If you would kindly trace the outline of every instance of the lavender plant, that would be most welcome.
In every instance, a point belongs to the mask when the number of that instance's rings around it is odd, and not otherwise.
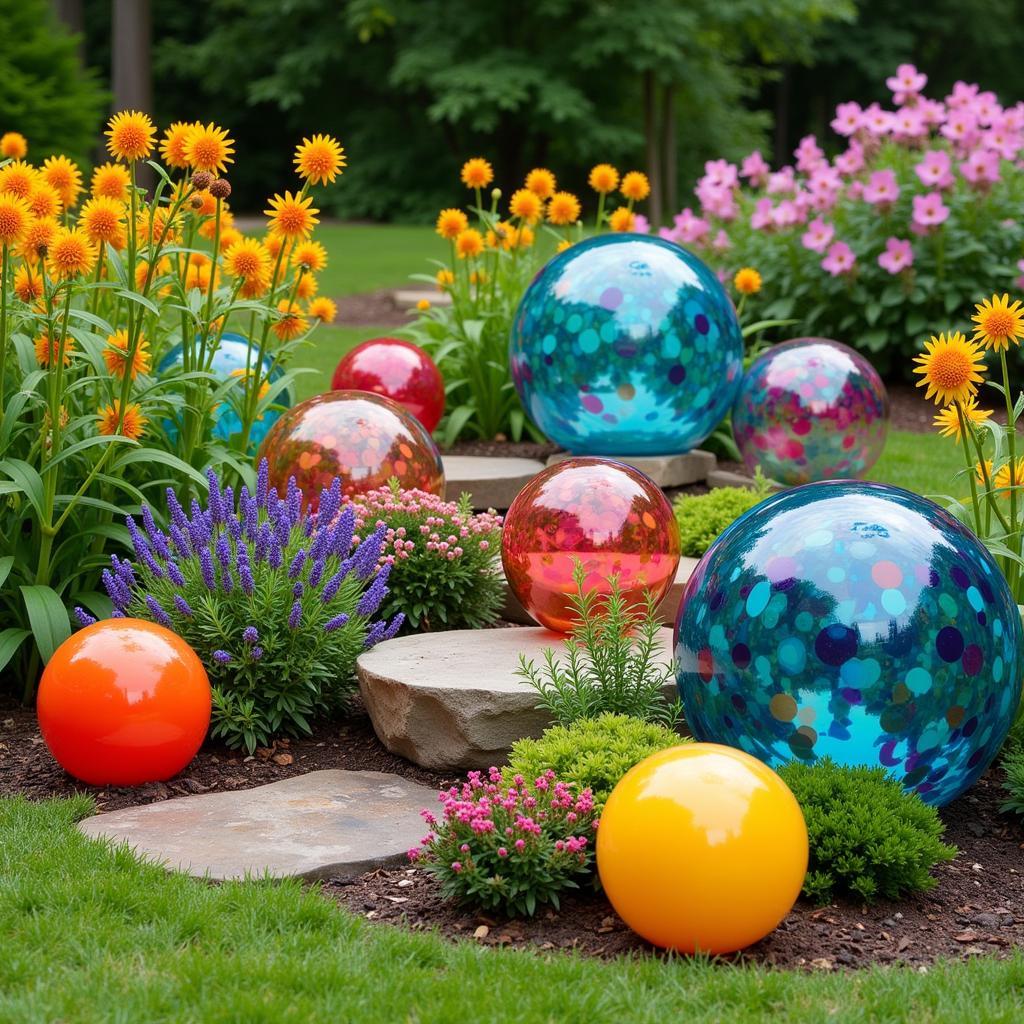
[[[134,545],[135,562],[113,556],[102,577],[116,615],[152,620],[177,632],[195,649],[207,668],[213,692],[211,736],[251,752],[278,734],[309,734],[314,716],[342,710],[354,689],[354,662],[360,651],[397,634],[404,617],[397,614],[390,622],[373,618],[388,592],[389,564],[378,565],[387,527],[384,523],[354,546],[355,514],[343,507],[339,480],[322,491],[316,515],[303,514],[301,494],[292,478],[284,498],[268,486],[267,462],[260,462],[255,495],[243,486],[236,503],[232,488],[224,487],[213,470],[208,470],[209,498],[206,510],[193,499],[188,515],[171,489],[167,491],[168,518],[166,532],[159,528],[149,506],[143,506],[141,527],[129,516],[126,523]],[[95,620],[78,607],[75,613],[84,625]]]

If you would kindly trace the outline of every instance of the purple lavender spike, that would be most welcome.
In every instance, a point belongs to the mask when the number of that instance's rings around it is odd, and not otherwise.
[[[208,590],[213,591],[216,589],[216,580],[213,559],[208,548],[205,547],[200,550],[199,555],[200,567],[203,580]]]
[[[126,523],[133,545],[136,555],[140,557],[143,550],[148,550],[149,546],[139,529],[132,516],[126,516]]]
[[[282,547],[287,546],[291,535],[291,526],[286,517],[282,516],[277,521],[274,527],[274,533],[275,541]]]
[[[318,507],[318,522],[325,528],[331,525],[341,506],[341,481],[335,476],[329,488],[323,488]]]
[[[265,505],[267,498],[269,486],[269,467],[267,459],[263,457],[258,465],[256,498],[257,504],[261,506]]]
[[[98,620],[88,612],[80,606],[75,606],[74,613],[80,624],[84,627],[94,624]]]
[[[258,506],[254,500],[250,499],[245,509],[244,516],[245,533],[252,542],[256,539],[258,528]]]
[[[387,525],[382,523],[373,533],[361,542],[355,556],[355,569],[360,579],[366,580],[377,565],[383,545]]]
[[[188,535],[185,531],[187,528],[187,524],[184,529],[176,523],[172,522],[169,527],[169,531],[172,542],[180,557],[187,559],[191,557],[193,550]]]
[[[360,599],[356,609],[357,614],[367,616],[374,614],[389,591],[387,583],[391,568],[391,564],[385,564],[378,573],[373,582]]]
[[[185,598],[177,594],[173,598],[176,609],[183,615],[189,618],[193,617],[193,612]]]
[[[280,546],[273,544],[270,549],[268,556],[268,563],[272,569],[276,570],[281,567],[283,560],[282,550]]]
[[[221,491],[219,478],[212,468],[207,468],[206,475],[209,485],[209,496],[208,507],[213,519],[214,525],[222,522],[225,517],[224,499]]]
[[[166,490],[166,499],[168,508],[170,515],[170,522],[181,530],[187,529],[187,517],[173,489],[169,487]]]
[[[372,625],[368,631],[364,640],[364,648],[370,648],[383,639],[386,629],[386,624],[383,620],[379,620]]]
[[[389,640],[394,638],[401,628],[405,620],[405,612],[398,612],[393,618],[382,636],[382,640]]]
[[[290,563],[288,571],[288,578],[293,580],[297,578],[301,573],[307,557],[306,549],[300,548]]]
[[[249,652],[250,658],[255,661],[262,659],[264,652],[263,648],[258,645],[251,648]]]
[[[345,576],[341,573],[337,573],[330,578],[324,586],[321,595],[322,602],[326,604],[333,600],[337,593]]]
[[[146,504],[142,506],[141,515],[143,526],[147,534],[151,536],[158,530],[150,506]]]
[[[273,533],[269,523],[264,522],[259,529],[254,548],[254,554],[256,562],[260,562],[266,559],[268,552],[273,543]]]
[[[244,593],[249,596],[253,594],[255,587],[255,582],[251,570],[248,553],[244,546],[240,546],[237,550],[236,557],[236,567],[239,577],[239,581]]]
[[[345,613],[341,613],[328,620],[324,625],[324,632],[331,632],[345,625],[349,620],[349,615]]]
[[[242,522],[233,515],[226,518],[226,523],[227,529],[232,538],[237,542],[241,541],[243,531]]]
[[[259,639],[259,634],[257,628],[254,626],[247,626],[243,631],[242,637],[245,644],[249,646],[254,645]]]
[[[167,562],[167,575],[171,582],[178,586],[185,586],[186,582],[185,577],[176,563],[172,560]]]
[[[295,598],[299,598],[303,595],[304,591],[304,585],[301,580],[295,582],[292,592]]]
[[[104,569],[101,574],[101,580],[108,595],[115,607],[122,608],[127,607],[129,602],[123,600],[123,592],[122,588],[123,584],[114,575],[110,570]]]
[[[143,548],[139,553],[140,557],[140,561],[147,571],[157,578],[161,579],[165,577],[165,573],[163,569],[148,549]]]
[[[223,534],[218,537],[215,546],[215,551],[219,562],[225,569],[230,566],[232,559],[231,547],[227,537]]]
[[[168,627],[172,626],[172,621],[157,599],[152,594],[147,594],[145,598],[145,602],[151,613],[155,621],[161,625]]]
[[[349,553],[354,532],[355,515],[351,505],[347,505],[341,512],[336,523],[332,539],[332,551],[339,556],[344,556]]]
[[[232,662],[233,658],[231,654],[227,651],[218,649],[213,652],[212,657],[219,664],[226,665]]]
[[[300,623],[302,612],[301,600],[295,600],[291,609],[288,620],[288,625],[290,629],[296,629]]]
[[[288,518],[292,526],[297,524],[301,518],[302,506],[302,493],[297,484],[294,477],[290,477],[288,482],[287,501]]]
[[[222,502],[225,519],[229,518],[234,514],[235,508],[235,499],[233,486],[229,486],[223,489]]]
[[[309,582],[310,586],[315,587],[319,585],[324,573],[326,562],[324,558],[319,558],[313,562],[309,577]]]

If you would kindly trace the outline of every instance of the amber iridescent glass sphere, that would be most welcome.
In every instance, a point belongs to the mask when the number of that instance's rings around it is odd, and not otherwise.
[[[438,367],[425,351],[412,343],[394,337],[381,337],[368,340],[355,347],[340,360],[332,378],[332,389],[337,390],[357,390],[382,395],[405,407],[432,433],[444,413],[445,401],[444,383]]]
[[[51,657],[42,676],[37,697],[37,714],[42,737],[55,759],[70,774],[91,785],[133,786],[168,779],[184,769],[196,755],[207,733],[211,711],[211,692],[205,667],[192,649],[179,635],[155,623],[129,618],[111,618],[93,623],[68,638]]]
[[[577,559],[585,571],[584,590],[604,594],[610,591],[609,577],[617,576],[622,593],[631,607],[641,606],[647,589],[660,601],[671,585],[678,567],[680,547],[678,527],[669,503],[655,483],[639,471],[620,463],[598,457],[582,457],[567,460],[542,471],[523,488],[507,512],[502,535],[502,558],[508,583],[518,600],[539,623],[551,629],[567,633],[576,621],[570,600],[577,591],[573,576]]]
[[[322,489],[330,487],[335,477],[340,478],[343,494],[352,495],[383,487],[395,476],[403,489],[415,488],[439,495],[444,494],[445,478],[439,450],[424,426],[404,408],[387,398],[358,391],[333,391],[306,400],[285,413],[268,433],[257,456],[268,460],[270,484],[284,495],[289,478],[293,476],[313,512]]]

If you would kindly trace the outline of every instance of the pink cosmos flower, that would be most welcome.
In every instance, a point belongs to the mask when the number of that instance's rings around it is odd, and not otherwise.
[[[761,154],[759,150],[755,150],[743,159],[740,170],[740,176],[748,180],[753,187],[761,187],[767,182],[770,171],[770,167]]]
[[[951,172],[951,161],[950,154],[945,150],[930,150],[925,152],[922,161],[915,166],[915,173],[924,185],[939,188],[947,188],[954,184],[955,179]]]
[[[899,196],[900,190],[894,171],[890,169],[882,169],[872,173],[868,182],[863,191],[863,199],[871,205],[880,206],[886,206],[894,203]]]
[[[848,273],[852,270],[856,262],[856,258],[853,252],[845,242],[838,241],[832,243],[828,248],[826,257],[821,262],[821,267],[833,276],[837,276]]]
[[[803,137],[794,153],[796,160],[796,170],[805,173],[811,173],[824,159],[824,153],[818,145],[813,133]]]
[[[984,188],[1000,180],[1000,158],[998,152],[979,148],[972,151],[966,160],[959,165],[960,171],[964,178],[974,186]]]
[[[776,172],[770,173],[768,181],[766,191],[769,195],[777,194],[790,193],[795,189],[795,173],[793,167],[787,165]]]
[[[819,217],[810,222],[807,230],[802,236],[802,244],[807,249],[821,253],[825,250],[834,237],[834,226]]]
[[[915,109],[920,113],[925,123],[930,126],[936,126],[942,124],[946,116],[946,107],[941,101],[920,97],[915,105]]]
[[[894,102],[901,104],[920,93],[928,82],[927,74],[919,73],[913,64],[900,64],[897,69],[896,75],[886,79],[886,85],[894,94]]]
[[[946,97],[945,101],[948,108],[953,109],[961,108],[972,103],[978,94],[979,88],[978,84],[969,84],[962,81],[957,81],[954,85],[951,93]]]
[[[841,173],[835,168],[825,163],[816,168],[807,180],[807,187],[812,194],[823,192],[833,191],[841,187],[842,183]]]
[[[905,106],[894,114],[893,133],[901,139],[916,139],[928,134],[928,127],[916,106]]]
[[[942,224],[949,217],[950,209],[944,205],[941,194],[937,192],[931,192],[923,195],[917,195],[913,197],[913,212],[912,219],[914,224],[925,229]]]
[[[855,180],[848,185],[847,190],[847,194],[850,198],[857,199],[863,197],[864,187],[863,181]]]
[[[878,264],[889,273],[894,275],[912,266],[914,259],[913,249],[910,242],[896,237],[888,237],[886,244],[886,250],[878,256]]]
[[[793,201],[784,198],[775,208],[771,214],[772,223],[778,227],[789,227],[801,221],[799,209]]]
[[[711,241],[711,246],[714,251],[720,253],[726,251],[733,246],[727,233],[724,229],[720,229]]]
[[[960,108],[951,112],[946,122],[940,129],[940,134],[950,141],[958,144],[963,148],[971,146],[979,134],[977,120],[970,108]]]
[[[851,175],[856,173],[864,167],[864,154],[862,144],[852,139],[846,151],[835,158],[834,163],[835,168],[843,175]]]
[[[764,230],[773,226],[772,214],[773,206],[772,199],[763,196],[755,205],[755,209],[751,215],[750,222],[751,227],[756,230]]]
[[[982,135],[981,142],[982,146],[997,153],[1002,159],[1014,160],[1024,145],[1024,135],[1005,126],[1005,120],[1001,119],[999,123],[994,125]]]
[[[893,124],[893,114],[882,109],[876,101],[863,111],[863,125],[872,136],[879,137],[889,134]]]
[[[735,219],[738,210],[733,189],[724,186],[710,184],[703,178],[695,190],[703,211],[712,216],[728,221]]]
[[[674,225],[676,240],[685,244],[696,244],[704,241],[710,229],[710,225],[708,221],[695,215],[689,208],[685,208],[682,212],[674,217]]]
[[[988,126],[1001,114],[1002,109],[994,92],[988,91],[979,94],[971,105],[971,107],[979,125]]]
[[[736,187],[738,183],[738,171],[735,165],[724,159],[705,162],[705,175],[703,180],[710,184],[730,188]]]
[[[635,233],[648,234],[650,233],[650,224],[648,219],[643,214],[637,213],[634,217],[634,224],[632,229]]]
[[[848,137],[854,134],[863,126],[863,111],[859,104],[852,102],[842,103],[837,106],[835,118],[831,122],[831,127],[837,134]]]
[[[1020,274],[1015,282],[1017,289],[1024,289],[1024,259],[1022,259],[1017,261],[1017,268]]]

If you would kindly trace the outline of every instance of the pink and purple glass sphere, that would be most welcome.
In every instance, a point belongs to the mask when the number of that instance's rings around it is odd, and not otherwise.
[[[789,486],[828,479],[859,478],[875,463],[884,448],[890,407],[884,385],[869,361],[844,344],[824,338],[799,338],[776,345],[756,359],[745,375],[732,410],[732,431],[746,467],[753,472],[758,467],[766,477]]]

